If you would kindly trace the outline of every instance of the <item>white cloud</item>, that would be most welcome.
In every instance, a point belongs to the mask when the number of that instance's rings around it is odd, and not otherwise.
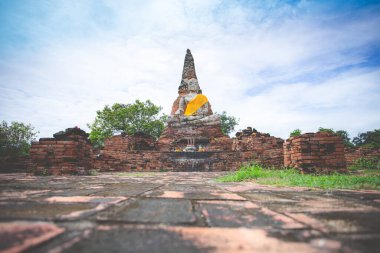
[[[251,108],[248,110],[239,110],[239,108],[234,108],[243,120],[242,125],[250,124],[257,127],[260,131],[267,131],[276,135],[286,137],[288,133],[296,128],[300,128],[305,131],[314,132],[320,127],[331,127],[337,130],[341,129],[348,130],[354,134],[364,130],[369,125],[376,127],[379,123],[379,118],[375,117],[377,109],[379,94],[379,80],[380,70],[362,73],[354,73],[342,75],[318,85],[314,85],[309,83],[296,83],[276,86],[267,92],[246,99],[242,102],[243,108]]]

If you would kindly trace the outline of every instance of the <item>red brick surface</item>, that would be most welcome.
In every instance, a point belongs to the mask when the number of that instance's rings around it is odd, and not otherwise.
[[[30,151],[31,164],[30,171],[36,174],[50,174],[54,175],[67,174],[85,174],[91,169],[92,165],[91,165],[93,153],[92,152],[92,147],[88,139],[88,134],[78,128],[69,128],[64,132],[60,132],[54,135],[54,138],[42,138],[37,142],[33,142]]]
[[[361,147],[357,148],[346,148],[345,151],[345,157],[347,165],[347,166],[351,166],[354,165],[357,160],[361,158],[370,159],[380,159],[380,148],[368,147]]]
[[[310,133],[289,139],[285,142],[281,139],[255,131],[245,132],[232,139],[217,132],[213,133],[219,137],[210,137],[205,152],[178,152],[162,150],[155,140],[150,135],[138,134],[132,136],[124,135],[118,135],[106,140],[104,149],[94,154],[88,139],[88,134],[81,130],[72,128],[57,134],[52,138],[42,138],[37,142],[33,142],[30,152],[30,172],[37,174],[85,174],[92,169],[103,171],[188,171],[196,170],[201,171],[222,171],[238,169],[241,165],[255,161],[265,166],[271,166],[280,167],[284,166],[294,167],[306,172],[313,171],[343,171],[346,167],[346,159],[349,166],[360,157],[373,158],[379,156],[379,149],[364,148],[344,150],[344,143],[338,136],[326,133]]]
[[[226,147],[221,148],[217,140],[221,138],[229,138],[223,134],[221,128],[220,121],[210,121],[203,124],[198,122],[196,123],[189,122],[185,124],[179,126],[175,125],[181,120],[177,120],[179,121],[168,122],[168,126],[164,130],[159,139],[157,144],[160,151],[173,151],[177,148],[183,150],[188,143],[187,138],[191,137],[195,139],[195,145],[200,145],[207,146],[206,150],[212,151],[227,150]]]
[[[156,143],[153,137],[149,135],[147,135],[143,133],[137,133],[133,135],[116,135],[112,137],[105,140],[105,143],[103,151],[105,154],[109,154],[112,155],[112,153],[120,151],[124,151],[129,150],[127,151],[144,150],[156,150]]]
[[[315,172],[322,171],[326,172],[333,171],[344,171],[346,168],[346,163],[344,153],[344,144],[342,139],[337,135],[324,132],[320,132],[316,133],[308,133],[298,136],[289,138],[284,144],[284,165],[288,167],[293,167],[301,170],[305,172]]]
[[[251,155],[244,152],[224,151],[196,152],[177,152],[155,151],[129,151],[121,152],[122,151],[109,155],[103,155],[94,162],[94,166],[101,171],[225,171],[238,169],[244,161],[248,161],[252,159]]]
[[[29,156],[22,156],[20,157],[0,157],[0,173],[13,173],[26,172],[27,167],[29,167],[31,161]]]
[[[94,167],[102,171],[158,171],[162,170],[169,171],[217,171],[236,170],[243,164],[255,161],[267,166],[274,166],[281,167],[283,164],[283,140],[264,134],[256,133],[236,139],[232,139],[222,134],[220,127],[204,125],[196,126],[193,125],[191,131],[197,133],[195,143],[201,142],[205,148],[205,152],[177,152],[173,151],[174,145],[182,148],[186,146],[187,142],[181,143],[180,141],[185,139],[190,134],[182,129],[169,126],[165,131],[159,140],[157,145],[149,141],[151,149],[140,150],[132,149],[130,144],[131,136],[115,136],[107,140],[104,148],[94,162]]]
[[[253,157],[253,160],[263,165],[268,166],[283,167],[283,144],[284,140],[280,138],[273,137],[268,134],[259,133],[258,131],[254,133],[250,133],[238,136],[236,139],[233,139],[232,150],[243,152],[243,156],[248,157]]]

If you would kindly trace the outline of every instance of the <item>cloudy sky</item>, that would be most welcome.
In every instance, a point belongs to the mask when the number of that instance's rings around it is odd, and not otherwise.
[[[190,48],[195,59],[197,75],[203,92],[210,100],[213,110],[220,112],[224,110],[240,119],[239,129],[251,126],[262,132],[268,132],[275,136],[286,138],[293,129],[300,128],[305,132],[317,130],[319,126],[347,130],[353,137],[361,132],[380,128],[380,1],[296,1],[168,0],[146,1],[57,0],[47,1],[3,0],[0,5],[0,120],[28,122],[35,126],[40,132],[39,137],[49,137],[54,133],[69,127],[78,126],[88,131],[86,124],[93,121],[97,110],[115,102],[126,103],[149,99],[162,106],[164,113],[170,113],[171,106],[177,95],[186,48]]]

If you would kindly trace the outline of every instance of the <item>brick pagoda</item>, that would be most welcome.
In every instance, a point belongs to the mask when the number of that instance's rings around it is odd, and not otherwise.
[[[201,147],[209,151],[224,150],[217,147],[219,145],[214,145],[216,139],[222,139],[228,142],[229,138],[222,133],[221,126],[220,116],[212,113],[211,105],[206,96],[202,94],[196,74],[193,56],[188,48],[185,58],[181,82],[178,91],[178,96],[173,104],[171,114],[167,122],[167,126],[158,141],[158,148],[162,151],[183,151],[189,144],[195,146],[196,148]],[[231,146],[229,141],[229,150],[231,150]],[[189,109],[194,104],[192,110]]]

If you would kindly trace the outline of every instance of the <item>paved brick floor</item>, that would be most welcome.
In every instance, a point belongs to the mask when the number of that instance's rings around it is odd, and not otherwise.
[[[41,177],[28,176],[24,174],[0,174],[0,252],[165,252],[354,252],[380,252],[380,191],[327,191],[298,188],[280,188],[258,185],[254,183],[218,183],[214,179],[224,173],[129,173],[101,174],[97,176]]]

